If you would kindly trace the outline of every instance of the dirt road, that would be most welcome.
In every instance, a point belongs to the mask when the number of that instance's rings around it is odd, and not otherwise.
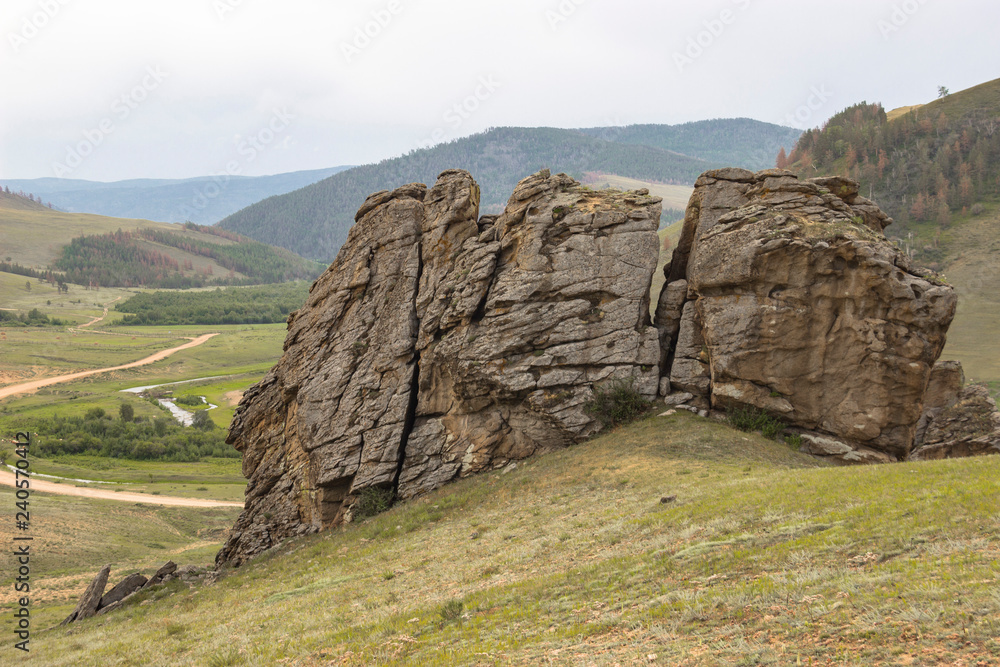
[[[161,505],[197,507],[242,507],[244,503],[162,496],[125,492],[117,492],[100,489],[69,486],[32,478],[31,483],[32,490],[46,493],[152,504]],[[47,386],[105,372],[132,368],[156,362],[166,358],[179,351],[199,346],[218,334],[214,333],[200,336],[183,345],[161,351],[135,362],[114,367],[79,372],[0,388],[0,398],[22,393],[30,393]],[[0,470],[0,485],[14,487],[16,478],[13,473]]]
[[[90,321],[75,328],[70,326],[69,330],[72,331],[89,327],[103,320],[107,317],[109,310],[109,306],[123,297],[120,296],[106,304],[104,304],[103,310],[103,314],[100,316],[92,318]]]
[[[22,393],[31,393],[49,385],[65,382],[106,372],[128,369],[156,362],[164,359],[179,351],[199,346],[218,334],[212,333],[200,336],[187,343],[174,348],[163,350],[140,360],[119,366],[85,371],[64,375],[36,380],[29,382],[0,388],[0,399]]]
[[[31,490],[37,492],[101,499],[169,506],[204,507],[243,507],[243,503],[201,499],[160,496],[130,492],[116,492],[111,490],[71,486],[45,481],[32,477],[30,481]],[[0,471],[0,485],[15,487],[15,474],[7,471]]]

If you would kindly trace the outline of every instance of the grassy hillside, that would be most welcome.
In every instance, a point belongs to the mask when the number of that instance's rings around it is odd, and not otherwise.
[[[121,229],[126,230],[148,228],[172,230],[180,226],[143,220],[112,218],[96,215],[59,212],[37,204],[30,205],[25,198],[0,193],[0,261],[10,257],[11,261],[27,267],[45,268],[59,256],[62,247],[76,237],[86,234],[103,234]]]
[[[517,183],[526,176],[542,168],[566,172],[577,177],[592,171],[663,183],[693,183],[698,175],[713,165],[705,161],[650,147],[629,145],[593,138],[577,131],[548,128],[499,128],[431,148],[415,151],[401,157],[345,171],[318,183],[289,194],[264,200],[225,219],[218,225],[264,242],[288,248],[306,257],[324,261],[331,261],[346,237],[356,212],[367,196],[380,190],[391,189],[411,182],[434,183],[438,174],[446,169],[459,168],[469,170],[482,188],[482,213],[500,212]]]
[[[650,418],[578,446],[517,465],[516,470],[469,478],[357,525],[289,542],[211,585],[191,590],[176,585],[147,605],[148,593],[113,615],[33,634],[32,652],[22,663],[45,665],[295,665],[638,664],[686,665],[787,664],[992,664],[1000,659],[1000,608],[996,495],[1000,490],[1000,457],[852,468],[830,468],[774,442],[685,414]],[[32,608],[37,628],[49,627],[72,609],[68,602]],[[71,563],[77,546],[66,542],[63,558]]]
[[[54,269],[65,281],[85,285],[94,283],[104,287],[140,286],[189,287],[216,284],[252,284],[315,278],[326,267],[306,260],[283,248],[274,248],[230,232],[191,224],[180,225],[60,212],[19,196],[0,193],[0,260],[9,271]]]
[[[620,143],[649,146],[680,153],[721,165],[747,168],[754,171],[773,167],[774,157],[782,147],[790,151],[801,134],[800,130],[745,118],[708,120],[676,125],[633,125],[621,127],[592,128],[580,130],[588,135]]]
[[[622,190],[633,190],[645,188],[650,190],[650,194],[661,197],[663,201],[662,205],[665,217],[661,220],[661,224],[669,224],[677,214],[682,218],[693,190],[693,186],[683,185],[671,185],[645,181],[612,174],[605,174],[590,172],[583,175],[581,183],[595,189],[610,188]],[[672,211],[674,215],[670,215]]]

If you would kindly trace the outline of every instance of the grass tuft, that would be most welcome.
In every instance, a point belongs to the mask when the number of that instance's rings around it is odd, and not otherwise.
[[[392,489],[377,487],[368,487],[361,491],[357,501],[353,507],[352,512],[354,520],[361,520],[378,515],[388,510],[392,505],[394,498],[394,493]]]
[[[729,410],[727,417],[727,422],[736,429],[747,432],[760,431],[765,438],[774,439],[784,430],[785,426],[782,422],[760,409],[752,406],[744,406]],[[799,437],[799,445],[801,445],[801,437]]]
[[[641,395],[635,387],[634,377],[626,380],[618,379],[604,386],[594,386],[593,391],[593,397],[585,404],[585,411],[599,420],[606,429],[634,421],[643,415],[651,408],[652,404]]]

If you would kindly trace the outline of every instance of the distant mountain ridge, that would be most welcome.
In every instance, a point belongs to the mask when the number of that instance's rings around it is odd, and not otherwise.
[[[579,130],[502,127],[373,164],[356,167],[289,194],[269,198],[221,220],[220,226],[270,244],[285,247],[303,256],[321,261],[331,261],[353,225],[355,212],[369,194],[412,182],[433,183],[441,172],[454,168],[467,170],[483,185],[481,208],[484,213],[499,213],[516,184],[526,175],[545,168],[580,178],[587,172],[600,172],[646,181],[670,184],[692,184],[701,173],[716,166],[759,166],[764,150],[768,151],[767,165],[773,164],[773,152],[799,131],[747,119],[707,121],[694,127],[654,125]],[[739,137],[765,136],[764,148],[740,151],[756,141]],[[698,143],[699,132],[705,139]]]
[[[802,134],[801,130],[745,118],[698,121],[676,125],[641,124],[618,127],[601,127],[580,129],[583,133],[605,140],[634,145],[643,145],[671,151],[728,166],[736,166],[755,171],[772,167],[774,163],[774,157],[782,147],[790,151]]]
[[[236,176],[209,176],[186,179],[134,179],[112,182],[100,182],[72,179],[53,178],[0,180],[0,184],[38,196],[62,210],[73,213],[82,212],[121,218],[136,218],[166,222],[193,222],[201,224],[212,224],[241,209],[267,197],[287,193],[323,179],[351,167],[339,166],[330,168],[256,177]]]

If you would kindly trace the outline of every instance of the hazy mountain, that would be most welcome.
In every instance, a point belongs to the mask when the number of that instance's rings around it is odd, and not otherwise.
[[[211,225],[232,213],[267,197],[293,191],[349,168],[341,166],[331,168],[257,177],[234,176],[204,177],[178,180],[164,179],[137,179],[112,182],[100,182],[72,179],[48,178],[0,181],[0,185],[33,194],[67,212],[82,212],[122,218],[140,218],[165,222],[193,222]]]
[[[371,193],[413,182],[433,183],[440,172],[450,168],[466,169],[474,176],[482,189],[482,212],[499,212],[519,180],[542,168],[565,172],[578,178],[588,172],[600,172],[660,183],[690,184],[700,173],[718,164],[654,147],[629,144],[597,138],[580,131],[549,128],[496,128],[489,131],[370,165],[353,168],[295,192],[263,201],[239,212],[222,221],[220,225],[261,241],[288,248],[304,256],[325,261],[332,260],[347,234],[358,208]]]
[[[617,127],[586,128],[579,131],[595,137],[620,143],[649,146],[679,153],[728,166],[735,166],[755,170],[766,169],[774,166],[774,158],[782,147],[790,151],[801,134],[800,130],[746,118],[699,121],[677,125],[646,124]]]

